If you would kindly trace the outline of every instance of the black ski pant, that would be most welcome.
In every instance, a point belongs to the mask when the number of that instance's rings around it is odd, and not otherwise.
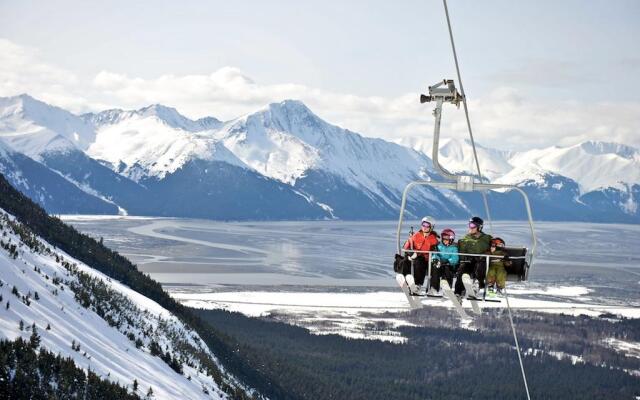
[[[468,257],[462,260],[456,273],[455,294],[462,295],[465,289],[462,280],[462,275],[466,273],[470,275],[471,279],[477,279],[479,282],[479,288],[485,288],[486,262],[485,257]]]
[[[433,290],[440,291],[440,280],[444,279],[448,282],[450,287],[452,286],[453,278],[454,274],[452,266],[447,262],[441,262],[437,260],[432,263],[431,271],[430,286],[435,289]]]
[[[427,262],[423,256],[418,256],[415,260],[411,261],[409,257],[405,258],[402,267],[402,275],[411,275],[411,262],[413,262],[413,278],[416,282],[416,285],[424,285],[424,279],[427,274]]]

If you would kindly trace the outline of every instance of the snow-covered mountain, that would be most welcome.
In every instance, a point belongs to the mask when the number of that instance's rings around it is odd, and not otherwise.
[[[440,142],[439,160],[441,165],[451,172],[477,175],[477,170],[473,154],[473,149],[470,140],[466,139],[442,138]],[[513,168],[508,161],[513,153],[508,151],[489,148],[476,143],[476,149],[483,178],[488,178],[489,182],[503,175],[508,172]],[[431,157],[433,145],[433,137],[426,137],[420,138],[414,137],[400,140],[400,143]]]
[[[578,183],[582,194],[607,188],[626,190],[629,185],[640,184],[640,150],[632,147],[615,143],[596,141],[587,141],[573,146],[544,148],[518,152],[500,150],[475,143],[483,176],[496,183],[519,184],[529,179],[539,180],[543,176],[549,173],[567,177]],[[476,169],[471,142],[467,139],[442,139],[439,154],[441,164],[452,172],[459,173],[476,174]],[[430,156],[432,148],[432,138],[408,138],[400,142]]]
[[[40,195],[32,197],[52,213],[128,213],[140,215],[152,215],[198,217],[218,219],[252,219],[321,218],[329,216],[327,211],[289,186],[260,174],[244,164],[220,143],[213,139],[207,131],[220,125],[219,121],[211,117],[192,121],[181,115],[174,109],[157,105],[134,111],[112,110],[97,114],[89,114],[79,117],[59,108],[51,106],[25,95],[3,99],[0,111],[0,140],[6,148],[45,167],[60,179],[31,181],[33,185],[24,180],[21,190],[28,186],[33,189],[25,192],[31,196],[35,185]],[[66,186],[70,194],[85,197],[87,206],[68,206],[57,201],[58,186]],[[2,165],[7,172],[17,174],[13,163],[6,162]]]
[[[46,152],[74,149],[86,150],[95,139],[95,133],[92,127],[81,118],[61,108],[52,106],[35,99],[28,95],[24,94],[14,97],[0,98],[0,138],[17,151],[37,160]]]
[[[0,290],[3,316],[0,320],[0,338],[14,340],[19,337],[28,340],[35,324],[40,340],[40,348],[70,358],[81,370],[94,372],[101,378],[115,382],[142,397],[151,390],[155,399],[222,399],[231,397],[231,392],[222,390],[221,385],[244,390],[231,375],[225,374],[216,357],[198,335],[164,307],[74,258],[35,235],[13,216],[0,209],[0,233],[2,237],[0,249]],[[209,366],[202,360],[210,360],[223,374],[223,380],[214,378]]]
[[[638,194],[640,190],[640,150],[616,143],[590,141],[567,147],[556,146],[519,152],[498,150],[476,144],[479,159],[483,174],[491,182],[518,185],[525,188],[534,200],[536,214],[544,218],[562,219],[562,215],[568,219],[611,221],[638,221]],[[476,169],[470,140],[441,139],[440,160],[444,167],[455,173],[475,174]],[[404,139],[405,143],[426,154],[431,154],[432,145],[429,137],[424,139]],[[497,207],[498,213],[505,212],[501,207]],[[502,204],[502,200],[497,200],[498,204]]]
[[[210,138],[196,133],[219,127],[221,122],[214,118],[192,121],[178,113],[175,109],[158,105],[154,105],[135,111],[109,110],[96,114],[85,114],[83,119],[92,124],[95,134],[95,140],[86,148],[86,153],[92,158],[106,162],[115,171],[136,181],[153,176],[161,179],[175,171],[194,158],[221,161],[234,165],[245,167],[233,154]]]
[[[59,176],[55,181],[65,180],[70,192],[90,199],[82,210],[62,206],[47,197],[53,192],[48,181],[38,183],[35,198],[50,211],[59,212],[126,213],[130,214],[197,217],[220,219],[311,219],[322,218],[367,219],[395,218],[403,189],[409,181],[417,179],[440,179],[431,166],[431,138],[406,139],[398,144],[366,137],[323,121],[299,101],[286,100],[226,122],[209,117],[193,121],[172,108],[155,105],[132,111],[114,110],[77,116],[29,97],[22,95],[0,99],[0,142],[14,155],[0,160],[15,159],[19,154]],[[586,142],[579,145],[515,152],[477,145],[484,179],[488,181],[522,185],[536,198],[536,214],[551,219],[571,218],[626,221],[640,220],[637,203],[640,180],[639,150],[630,147],[606,142]],[[422,187],[412,192],[408,208],[410,215],[430,214],[453,218],[481,212],[483,207],[474,196]],[[458,173],[475,173],[475,165],[469,141],[442,138],[439,161],[450,171]],[[491,198],[500,205],[498,213],[521,219],[525,215],[511,211],[522,207],[507,193],[492,193]],[[12,183],[20,185],[14,162],[3,161],[3,170],[13,175]],[[34,188],[25,178],[21,188]],[[577,214],[565,212],[577,209]]]
[[[552,172],[569,178],[577,182],[582,194],[608,188],[627,190],[628,186],[640,183],[640,151],[632,147],[613,143],[590,141],[567,147],[554,147],[515,153],[508,159],[513,168],[497,180],[506,183],[520,183],[525,176],[533,176],[540,171]]]
[[[256,112],[228,122],[213,135],[245,163],[261,174],[290,185],[327,208],[333,216],[344,218],[376,218],[392,216],[397,213],[401,192],[409,181],[419,179],[432,179],[430,159],[424,155],[405,147],[379,139],[366,138],[358,134],[323,121],[301,102],[289,100],[279,103],[274,103]],[[448,209],[450,201],[441,192],[419,187],[413,195],[412,212],[420,208],[451,216],[460,210],[457,205]]]
[[[155,104],[138,110],[128,111],[117,109],[106,110],[99,113],[88,113],[81,116],[84,120],[96,126],[111,125],[133,118],[137,118],[142,119],[151,117],[163,122],[167,125],[174,128],[194,132],[198,132],[204,130],[217,128],[223,123],[214,117],[206,117],[194,121],[181,115],[175,108],[163,106],[159,104]]]
[[[118,214],[118,207],[111,202],[93,194],[87,193],[86,189],[43,164],[23,154],[16,151],[0,139],[0,171],[13,186],[35,201],[61,213]],[[82,175],[87,174],[87,170],[83,168]]]

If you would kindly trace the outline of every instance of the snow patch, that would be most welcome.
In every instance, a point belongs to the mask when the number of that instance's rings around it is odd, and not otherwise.
[[[626,341],[621,339],[615,338],[607,338],[604,342],[612,348],[622,353],[627,357],[640,358],[640,343],[636,342]]]

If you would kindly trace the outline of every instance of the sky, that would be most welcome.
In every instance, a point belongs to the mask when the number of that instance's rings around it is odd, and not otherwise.
[[[270,1],[183,1],[92,2],[82,1],[0,1],[0,97],[24,93],[78,113],[114,108],[132,109],[156,103],[172,106],[191,118],[210,116],[225,120],[253,112],[271,102],[298,98],[325,120],[365,135],[387,139],[430,138],[433,128],[432,105],[419,105],[418,97],[428,86],[444,78],[456,78],[442,1]],[[586,140],[615,141],[640,148],[640,1],[538,1],[534,2],[449,0],[449,8],[475,135],[479,143],[505,149],[571,145]],[[467,135],[463,112],[450,105],[444,110],[442,136],[463,138]]]

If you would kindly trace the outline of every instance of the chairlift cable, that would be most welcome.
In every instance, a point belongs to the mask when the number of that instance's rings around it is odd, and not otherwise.
[[[447,0],[443,0],[444,8],[449,34],[458,80],[460,87],[460,92],[462,97],[463,107],[472,146],[476,166],[480,182],[482,182],[482,176],[474,140],[468,111],[467,100],[462,81],[460,71],[458,59],[454,41],[450,19],[447,4]],[[505,296],[508,312],[509,319],[516,347],[520,367],[524,383],[527,399],[530,400],[528,385],[516,331],[507,294],[505,288]],[[491,218],[488,203],[486,192],[482,192],[483,199],[489,223],[490,230],[493,231]]]
[[[446,0],[443,0],[444,7],[450,39],[456,70],[458,80],[460,87],[460,92],[462,96],[463,107],[465,114],[467,126],[472,146],[474,158],[479,179],[481,183],[483,180],[478,158],[469,115],[466,96],[462,82],[458,59],[454,41],[450,19]],[[481,191],[491,234],[493,230],[492,221],[487,196],[485,191]]]
[[[528,385],[522,359],[521,353],[513,320],[508,295],[506,288],[504,288],[504,294],[505,298],[511,327],[514,339],[518,357],[519,362],[522,375],[525,387],[527,398],[528,400],[532,399],[530,397]]]

